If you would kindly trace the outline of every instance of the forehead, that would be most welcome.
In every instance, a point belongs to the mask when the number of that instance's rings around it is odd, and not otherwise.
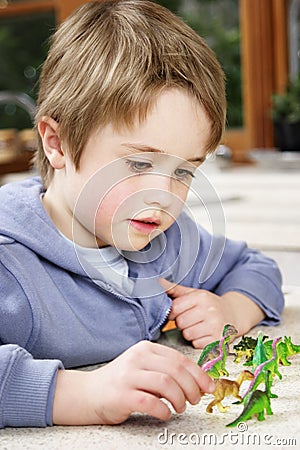
[[[124,127],[117,130],[111,125],[104,127],[100,133],[100,139],[109,141],[114,144],[114,148],[118,147],[122,157],[122,152],[154,152],[173,155],[186,160],[198,160],[204,157],[211,132],[211,126],[210,121],[203,106],[193,97],[189,94],[181,90],[175,89],[170,89],[159,95],[155,103],[144,121],[135,123],[133,127],[127,128]]]

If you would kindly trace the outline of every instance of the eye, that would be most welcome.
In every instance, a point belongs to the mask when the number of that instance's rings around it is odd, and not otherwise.
[[[152,164],[149,162],[140,161],[130,160],[126,160],[126,163],[131,171],[135,173],[142,173],[144,172],[152,169]]]
[[[195,176],[192,170],[182,169],[184,168],[179,168],[175,170],[175,174],[177,178],[181,180],[185,180],[190,178],[194,178]]]

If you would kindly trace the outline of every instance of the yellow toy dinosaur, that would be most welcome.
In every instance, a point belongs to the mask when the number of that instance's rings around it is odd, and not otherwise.
[[[229,406],[224,407],[221,402],[227,396],[233,396],[242,402],[242,398],[239,394],[239,390],[241,385],[244,381],[253,379],[254,375],[248,370],[243,370],[245,371],[241,372],[236,381],[224,378],[215,379],[215,390],[213,393],[215,399],[209,403],[206,409],[206,412],[211,413],[213,412],[213,406],[217,406],[220,412],[226,412],[231,407]]]

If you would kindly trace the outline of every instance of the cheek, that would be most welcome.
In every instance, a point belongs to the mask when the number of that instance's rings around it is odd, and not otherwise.
[[[99,224],[100,222],[111,223],[116,220],[121,216],[125,219],[126,212],[125,211],[129,209],[129,199],[132,195],[132,190],[128,187],[120,184],[113,188],[104,195],[99,206],[97,210],[96,217],[96,223]]]

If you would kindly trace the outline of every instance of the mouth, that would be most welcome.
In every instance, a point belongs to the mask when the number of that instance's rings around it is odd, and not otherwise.
[[[149,234],[159,227],[161,223],[160,219],[156,218],[146,217],[147,218],[135,219],[131,219],[130,221],[130,225],[136,230],[144,234]]]

